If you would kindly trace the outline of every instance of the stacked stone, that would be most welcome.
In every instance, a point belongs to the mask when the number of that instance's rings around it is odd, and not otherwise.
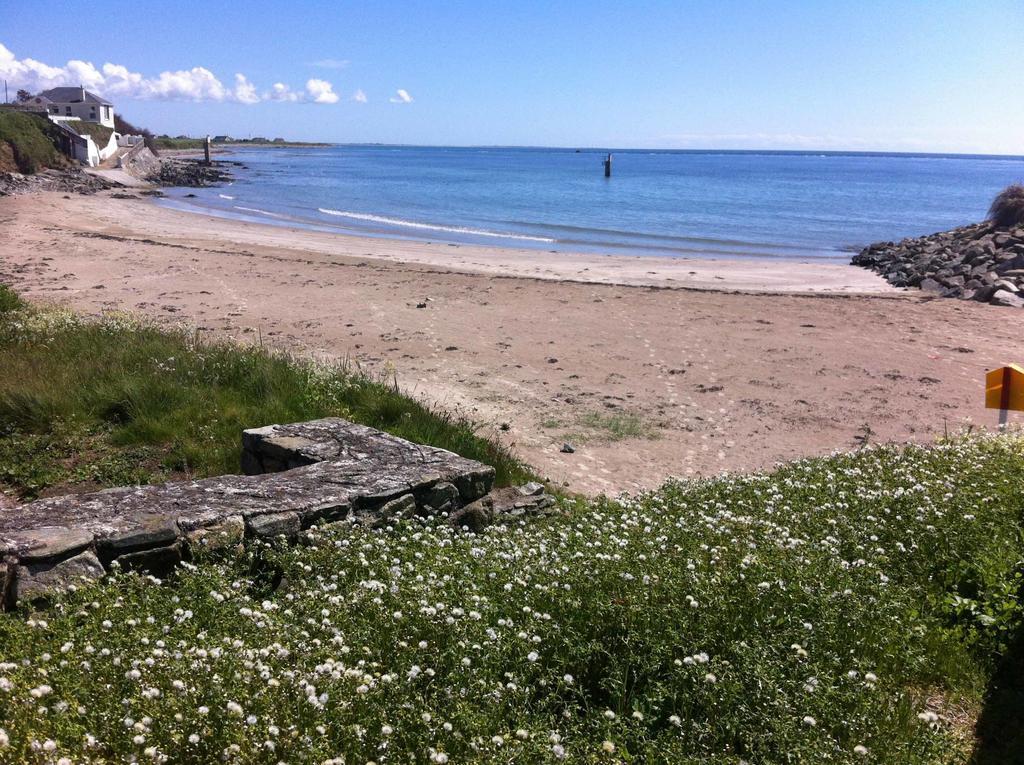
[[[297,542],[305,529],[341,523],[378,527],[411,516],[445,515],[452,526],[479,531],[503,516],[539,512],[556,504],[539,483],[492,492],[494,469],[441,449],[415,444],[382,432],[335,418],[248,430],[243,433],[243,474],[50,498],[0,510],[0,607],[10,609],[20,602],[33,601],[82,581],[97,579],[114,567],[165,576],[197,549],[237,549],[252,539]]]
[[[933,295],[979,301],[1001,306],[1024,307],[1024,227],[999,229],[987,222],[916,238],[908,238],[897,243],[883,242],[870,245],[852,259],[852,263],[876,271],[896,287],[916,287]]]

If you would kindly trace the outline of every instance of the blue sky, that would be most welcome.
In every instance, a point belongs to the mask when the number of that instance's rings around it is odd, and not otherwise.
[[[1024,35],[1023,0],[900,2],[728,2],[416,2],[150,2],[138,7],[126,2],[6,1],[0,33],[0,73],[14,87],[77,79],[94,72],[119,112],[159,133],[258,135],[350,142],[700,148],[828,149],[1024,153],[1024,101],[1019,63]]]

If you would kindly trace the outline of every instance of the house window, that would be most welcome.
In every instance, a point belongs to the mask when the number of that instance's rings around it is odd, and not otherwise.
[[[68,117],[72,115],[72,109],[69,105],[64,108],[66,109],[65,113]]]

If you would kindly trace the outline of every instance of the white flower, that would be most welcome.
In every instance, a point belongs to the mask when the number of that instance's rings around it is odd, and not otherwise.
[[[863,756],[868,754],[868,751],[866,747],[862,745],[855,745],[852,751],[856,754]]]
[[[707,673],[704,678],[706,682],[713,684],[717,682],[717,676],[713,673]]]
[[[368,693],[370,689],[368,685],[364,684],[358,686],[356,690],[360,695]]]
[[[10,744],[10,740],[9,736],[4,728],[0,728],[0,748],[7,748]]]
[[[193,733],[188,736],[188,741],[193,744],[197,744],[200,740],[199,734]]]
[[[602,750],[608,753],[613,753],[616,747],[615,747],[614,743],[606,739],[602,744]]]
[[[571,685],[574,681],[574,679],[573,675],[569,674],[565,674],[563,677],[563,681],[567,684]]]
[[[564,747],[559,744],[554,744],[552,747],[552,752],[554,756],[558,759],[564,759],[565,755],[565,751]]]
[[[441,764],[448,763],[449,759],[448,755],[443,752],[437,751],[432,754],[431,757],[432,762]]]
[[[382,735],[389,736],[393,734],[394,730],[390,725],[383,725],[381,731]]]
[[[226,710],[229,715],[237,718],[241,718],[244,713],[242,707],[237,703],[233,701],[229,701],[226,705]]]
[[[604,715],[605,719],[611,720],[615,719],[616,715],[615,714],[612,710],[605,710]]]
[[[671,724],[675,726],[681,726],[681,718],[676,715],[671,715],[668,719]]]
[[[502,736],[496,735],[491,738],[491,742],[496,746],[500,747],[504,744],[504,740]]]
[[[643,713],[639,711],[635,711],[632,713],[632,717],[637,720],[641,721],[645,718],[644,717]]]
[[[47,752],[53,752],[57,749],[57,745],[55,741],[51,739],[47,739],[42,746],[43,750]]]
[[[515,734],[518,739],[523,740],[527,740],[529,737],[529,732],[524,729],[518,729]]]
[[[527,658],[531,663],[537,661],[540,655],[535,651],[533,651],[528,654]]]
[[[812,727],[816,726],[817,723],[814,717],[807,715],[809,716],[804,716],[802,720],[804,724],[808,725],[808,726]]]

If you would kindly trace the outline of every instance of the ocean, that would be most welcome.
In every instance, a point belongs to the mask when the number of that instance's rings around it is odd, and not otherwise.
[[[993,195],[1010,183],[1024,181],[1024,157],[916,154],[614,150],[612,178],[603,177],[604,149],[466,148],[346,145],[327,148],[240,149],[222,158],[243,162],[232,185],[203,189],[171,189],[162,205],[246,220],[362,235],[543,249],[547,251],[651,255],[673,257],[820,259],[844,261],[865,244],[934,232],[983,219]]]

